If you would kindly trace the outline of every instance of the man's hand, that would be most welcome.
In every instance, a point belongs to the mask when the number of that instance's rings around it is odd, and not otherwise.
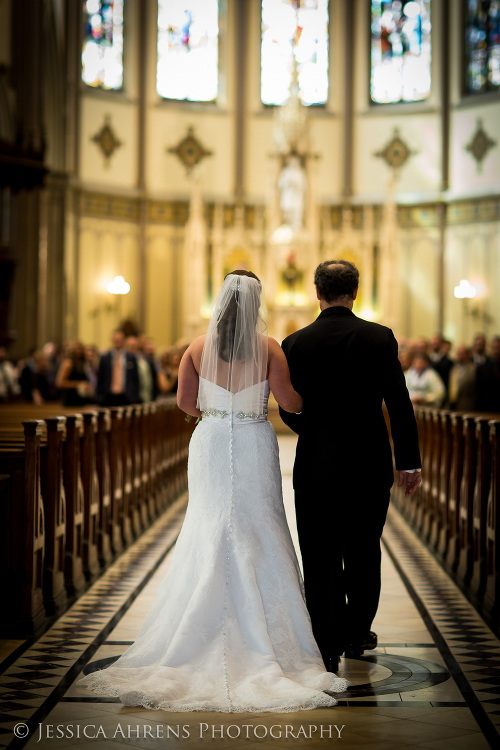
[[[403,486],[406,478],[406,486],[405,495],[412,495],[421,484],[422,480],[421,475],[421,471],[416,471],[413,473],[409,473],[405,471],[399,471],[399,476],[398,487]]]

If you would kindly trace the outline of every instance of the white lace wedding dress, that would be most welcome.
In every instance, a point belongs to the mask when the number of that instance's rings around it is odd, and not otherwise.
[[[200,378],[200,403],[204,414],[191,439],[188,464],[189,504],[168,572],[133,645],[109,668],[89,674],[77,683],[103,695],[118,696],[124,704],[171,711],[288,712],[335,705],[337,700],[326,692],[343,692],[350,683],[326,671],[313,635],[303,595],[303,585],[284,510],[276,433],[266,417],[269,388],[267,381],[252,387],[261,390],[259,414],[245,415],[240,406],[249,400],[245,391],[235,394]]]

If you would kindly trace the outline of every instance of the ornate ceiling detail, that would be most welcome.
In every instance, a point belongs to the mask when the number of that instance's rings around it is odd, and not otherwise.
[[[212,155],[212,152],[204,148],[200,141],[195,137],[193,128],[189,127],[186,136],[174,147],[167,148],[168,153],[176,154],[186,169],[188,176],[196,166],[206,157]]]
[[[497,142],[491,138],[489,136],[484,129],[482,120],[479,118],[477,121],[476,130],[470,142],[464,147],[470,153],[477,163],[477,171],[481,173],[482,167],[482,163],[491,148],[497,145]]]
[[[114,130],[111,125],[111,116],[106,114],[104,123],[100,129],[91,139],[99,148],[105,159],[105,166],[109,166],[110,159],[114,152],[123,144],[116,135]]]
[[[375,152],[375,156],[383,159],[388,166],[396,170],[400,168],[406,163],[409,158],[417,152],[411,150],[408,145],[404,142],[400,136],[398,128],[395,127],[392,139],[387,144],[381,151]]]

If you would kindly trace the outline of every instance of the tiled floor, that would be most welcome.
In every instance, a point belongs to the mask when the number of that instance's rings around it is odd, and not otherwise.
[[[342,748],[376,750],[418,747],[440,750],[479,750],[500,745],[497,727],[500,723],[500,643],[397,514],[391,512],[384,536],[383,561],[383,595],[374,627],[379,636],[379,648],[357,660],[343,660],[340,673],[353,683],[348,693],[340,695],[337,707],[295,714],[176,714],[123,707],[116,699],[102,698],[73,685],[87,664],[117,656],[132,642],[169,564],[172,548],[182,522],[186,498],[182,499],[128,550],[40,640],[30,646],[18,641],[0,642],[0,657],[5,659],[0,682],[0,746],[46,749],[91,743],[93,750],[103,748],[239,748],[253,746],[262,750],[281,747],[324,748],[334,745],[341,735]],[[297,542],[291,481],[295,438],[286,436],[280,438],[285,503],[293,540]]]

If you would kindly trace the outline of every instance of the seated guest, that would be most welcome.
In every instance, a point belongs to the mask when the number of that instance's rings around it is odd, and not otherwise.
[[[125,344],[126,350],[136,356],[139,378],[139,398],[142,403],[147,403],[152,400],[153,386],[153,380],[149,363],[142,352],[139,348],[139,339],[135,336],[127,336]]]
[[[85,347],[81,342],[75,342],[68,352],[68,356],[62,362],[59,368],[56,379],[56,385],[61,393],[61,401],[64,406],[80,406],[90,403],[91,387],[85,367],[86,362]]]
[[[449,405],[451,409],[459,411],[470,411],[475,409],[476,399],[476,366],[472,360],[472,355],[470,350],[466,346],[462,345],[457,348],[455,362],[450,373],[448,397]]]
[[[430,359],[426,353],[418,352],[414,357],[412,365],[405,374],[406,382],[411,400],[414,405],[424,405],[438,407],[442,406],[446,393],[444,383],[439,375],[430,365]]]
[[[486,338],[484,334],[480,333],[475,336],[472,348],[473,360],[476,365],[481,365],[485,363],[488,358],[486,352]]]
[[[19,360],[17,364],[18,372],[20,373],[19,377],[19,381],[22,397],[27,401],[32,401],[32,373],[34,373],[36,365],[34,358],[34,354],[37,352],[36,347],[32,347],[28,352],[28,354],[25,359]]]
[[[46,359],[47,364],[45,372],[45,376],[47,380],[49,389],[49,400],[57,400],[60,396],[56,381],[58,370],[63,359],[65,359],[67,355],[58,350],[57,344],[52,341],[48,341],[43,347],[42,351]],[[66,346],[70,346],[69,345],[66,341]],[[64,354],[61,360],[62,353]]]
[[[4,401],[5,402],[10,400],[21,393],[21,390],[18,382],[17,371],[13,364],[7,359],[7,351],[5,347],[0,347],[0,402]]]
[[[150,338],[143,334],[139,335],[139,350],[143,355],[146,361],[148,362],[150,370],[152,382],[152,400],[155,401],[159,393],[158,367],[155,358],[155,347],[153,339]]]
[[[477,366],[476,373],[476,407],[479,411],[496,412],[500,412],[500,336],[495,336],[491,343],[490,352],[490,357],[482,364]]]
[[[101,356],[98,373],[96,394],[98,402],[105,406],[121,406],[139,402],[139,377],[137,360],[134,354],[125,350],[125,337],[122,330],[114,330],[112,337],[112,348]]]
[[[443,353],[447,356],[449,356],[452,347],[452,343],[450,340],[444,339],[442,341],[442,349]]]
[[[34,352],[32,359],[33,361],[33,367],[27,362],[24,367],[21,375],[22,387],[22,394],[27,400],[39,405],[43,404],[54,399],[54,391],[53,382],[51,376],[52,369],[49,360],[42,350]]]
[[[85,347],[85,371],[88,378],[91,397],[94,401],[97,387],[97,377],[99,365],[99,355],[97,347],[94,345]]]
[[[406,350],[400,350],[398,356],[403,372],[405,372],[410,369],[413,361],[413,356],[411,352]]]
[[[163,354],[160,360],[161,369],[158,374],[158,380],[161,393],[176,393],[178,384],[178,371],[182,355],[179,349],[172,347]]]
[[[411,346],[411,350],[412,350],[414,354],[420,353],[427,354],[429,346],[427,339],[421,338],[412,342]]]
[[[450,372],[453,366],[453,362],[449,357],[443,347],[444,342],[441,334],[435,334],[431,339],[429,356],[431,361],[431,365],[441,377],[447,389],[448,388]]]

